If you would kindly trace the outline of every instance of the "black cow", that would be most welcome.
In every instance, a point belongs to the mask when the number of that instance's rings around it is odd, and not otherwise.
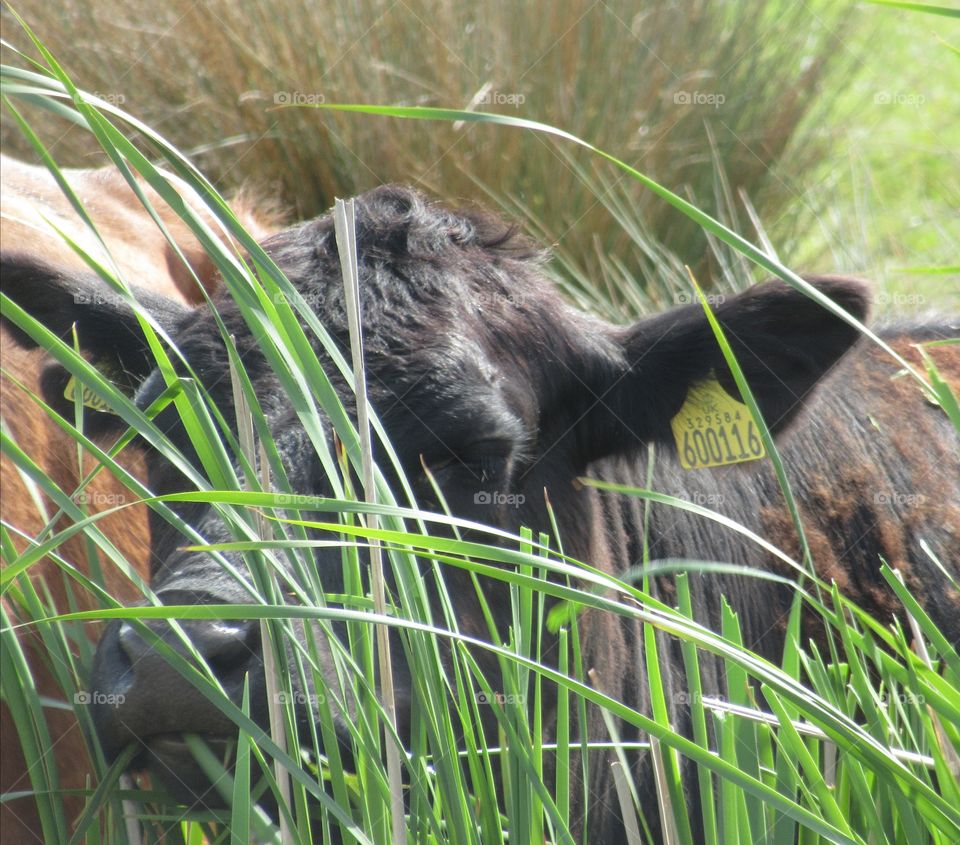
[[[420,461],[430,466],[453,514],[514,531],[522,525],[550,531],[543,491],[548,490],[567,554],[615,575],[643,562],[644,523],[649,559],[685,558],[729,562],[795,576],[782,562],[745,537],[693,513],[655,504],[646,515],[640,500],[579,485],[584,475],[646,487],[652,454],[653,488],[714,507],[795,555],[797,538],[767,460],[708,469],[681,469],[670,426],[693,386],[714,376],[732,396],[738,394],[700,305],[680,308],[623,328],[580,314],[561,299],[541,270],[542,255],[512,229],[484,213],[450,211],[409,189],[385,186],[357,199],[357,234],[369,391],[421,504],[438,507]],[[919,545],[924,540],[955,573],[960,539],[960,447],[945,413],[929,403],[890,358],[808,297],[775,281],[727,299],[716,311],[766,419],[782,449],[819,573],[885,622],[899,610],[879,575],[881,557],[899,569],[953,642],[960,640],[960,601]],[[128,625],[110,624],[97,651],[93,687],[105,694],[123,690],[124,704],[96,711],[98,733],[109,758],[136,739],[146,750],[140,758],[186,799],[205,787],[176,736],[186,731],[215,736],[231,733],[231,725]],[[62,335],[76,322],[82,346],[96,358],[120,355],[128,372],[143,380],[136,401],[145,408],[164,386],[158,373],[149,374],[139,329],[130,312],[110,296],[95,308],[100,281],[80,274],[59,277],[23,256],[7,256],[5,291]],[[265,250],[306,298],[342,349],[349,349],[339,261],[331,216],[288,229],[264,241]],[[332,491],[304,431],[234,302],[224,293],[214,297],[221,318],[238,345],[296,491],[323,495]],[[721,594],[738,611],[746,645],[776,661],[795,590],[778,583],[719,573],[691,580],[695,613],[701,622],[719,627]],[[641,710],[649,710],[640,624],[593,612],[582,621],[584,662],[603,691]],[[165,603],[246,603],[247,595],[210,555],[186,552],[179,533],[157,519],[153,525],[153,588]],[[153,302],[156,314],[230,423],[234,424],[226,350],[210,312]],[[236,698],[249,671],[256,719],[266,724],[263,666],[256,623],[187,623],[190,636]],[[591,841],[618,842],[624,835],[608,765],[592,765]],[[856,280],[817,276],[808,281],[859,319],[866,314],[868,290]],[[943,321],[884,331],[886,340],[907,356],[915,343],[957,333],[957,325]],[[681,656],[676,643],[661,653],[678,723],[683,724]],[[213,509],[186,505],[181,512],[211,542],[231,537]],[[395,652],[401,735],[408,735],[414,691],[399,648]],[[450,589],[466,629],[485,630],[470,585]],[[183,476],[165,461],[153,459],[150,484],[158,494],[185,488]],[[185,428],[171,405],[156,422],[186,455],[193,455]],[[339,551],[316,553],[324,588],[339,592]],[[649,763],[641,757],[635,773],[651,822],[657,826]],[[722,693],[722,667],[704,659],[705,692]],[[945,348],[940,363],[949,379],[960,380],[959,356]],[[669,602],[672,581],[660,579],[657,589]],[[352,408],[349,388],[337,379],[342,400]],[[493,589],[493,613],[506,611]],[[313,714],[301,707],[303,727]]]

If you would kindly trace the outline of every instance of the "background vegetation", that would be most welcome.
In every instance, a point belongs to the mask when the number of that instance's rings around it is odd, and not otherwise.
[[[942,21],[888,10],[821,3],[738,3],[554,4],[542,16],[511,4],[418,6],[365,2],[323,8],[281,0],[240,10],[230,3],[107,3],[17,7],[80,86],[138,116],[193,157],[225,193],[250,184],[298,219],[380,181],[415,181],[439,194],[500,204],[557,252],[555,270],[571,297],[616,318],[673,303],[688,290],[683,263],[718,288],[746,285],[756,273],[716,229],[709,235],[606,162],[537,134],[475,124],[423,123],[303,109],[271,110],[274,105],[343,102],[471,106],[552,123],[607,149],[752,239],[761,238],[789,265],[862,272],[880,280],[878,307],[951,307],[957,294],[957,128],[950,115],[958,58],[941,39]],[[716,788],[699,808],[711,842],[775,841],[832,842],[952,842],[959,831],[957,764],[960,669],[955,650],[919,611],[912,634],[884,629],[835,597],[820,611],[837,650],[828,655],[802,647],[795,613],[782,668],[757,667],[739,645],[737,619],[727,617],[721,637],[711,637],[634,585],[604,579],[601,585],[633,600],[610,608],[588,588],[568,591],[580,603],[643,619],[727,660],[730,677],[763,683],[764,706],[746,694],[725,703],[690,699],[695,721],[716,731],[715,756],[684,746]],[[415,672],[435,692],[415,715],[438,727],[405,763],[411,841],[570,841],[566,811],[532,775],[554,766],[567,777],[577,761],[569,746],[545,747],[526,707],[503,707],[499,751],[474,732],[479,696],[494,692],[465,651],[456,651],[456,698],[423,633],[403,633]],[[320,775],[353,823],[357,841],[388,841],[391,797],[378,734],[383,715],[374,697],[369,623],[353,616],[341,688],[322,691],[330,699],[356,696],[355,773],[317,755],[308,761],[252,730],[240,734],[237,768],[221,779],[229,811],[201,818],[210,840],[308,841],[307,809]],[[343,543],[345,572],[358,574],[367,553],[349,539],[384,538],[395,573],[414,571],[410,553],[510,583],[516,626],[500,650],[504,689],[537,696],[543,596],[560,588],[539,578],[546,571],[589,579],[590,571],[524,539],[490,546],[440,543],[416,524],[430,515],[386,507],[381,515],[392,536],[355,525],[356,504],[345,490],[331,535]],[[79,822],[77,837],[123,841],[135,816],[147,832],[199,842],[201,827],[176,822],[183,812],[142,783],[125,783],[99,759],[81,819],[65,819],[53,773],[43,803],[45,836],[54,842]],[[251,542],[249,505],[287,504],[248,491],[211,494],[233,521],[258,579],[263,606],[243,613],[269,617],[270,643],[282,642],[300,615],[326,623],[337,616],[307,578],[298,606],[278,605],[273,580],[296,551]],[[39,625],[59,672],[64,704],[89,719],[77,698],[92,655],[82,625]],[[5,619],[3,694],[39,757],[44,746],[38,713],[53,703],[33,697],[13,630]],[[62,165],[99,165],[104,154],[87,130],[30,108],[28,120]],[[293,777],[285,832],[251,803],[250,787],[262,764],[262,748]],[[31,562],[4,537],[7,596],[18,600],[20,619],[51,614],[27,577]],[[555,678],[567,698],[566,723],[574,735],[581,699],[594,698],[576,658],[576,620],[567,620],[567,678]],[[611,712],[676,748],[683,742],[660,713],[651,718],[603,700]],[[668,750],[662,799],[681,843],[690,841],[671,778],[677,758]],[[396,600],[391,621],[427,622],[416,587]],[[235,465],[232,442],[217,437],[193,444],[200,454]],[[4,150],[31,156],[31,146],[4,112]],[[214,256],[228,285],[254,285],[226,252]],[[322,375],[311,368],[319,409],[291,394],[300,414],[337,414],[321,400]],[[260,267],[265,303],[285,302],[283,280]],[[370,617],[366,588],[358,576],[343,604]],[[211,700],[246,727],[244,708],[210,691]],[[6,17],[4,37],[36,56],[26,37]],[[466,736],[460,760],[442,754],[452,736]],[[698,677],[697,650],[690,647],[684,667],[692,683]],[[81,368],[75,374],[102,394],[102,376]],[[153,139],[148,151],[172,165],[174,152]],[[90,589],[65,560],[58,561],[77,589]],[[192,608],[175,614],[221,616],[222,608]],[[494,800],[499,777],[512,784],[499,807]],[[314,672],[318,655],[305,651],[300,671]],[[306,369],[317,361],[295,361],[293,337],[282,354]],[[928,644],[928,654],[913,654],[911,636]],[[7,47],[4,59],[23,68],[27,63]],[[321,809],[321,825],[333,824],[330,802]],[[455,618],[434,621],[456,637]],[[154,609],[126,609],[127,618],[143,618]],[[665,692],[649,677],[654,700]],[[356,434],[337,428],[347,445]]]
[[[783,261],[799,269],[859,272],[903,296],[898,305],[925,306],[955,291],[960,274],[934,277],[908,270],[956,265],[960,230],[960,124],[955,120],[960,67],[946,19],[857,4],[687,0],[637,3],[576,0],[519,8],[513,2],[420,4],[387,0],[323,4],[292,0],[238,6],[228,0],[151,2],[145,0],[49,3],[26,0],[15,5],[81,86],[130,111],[189,153],[225,194],[249,184],[297,219],[317,214],[342,197],[388,181],[414,182],[440,195],[499,204],[561,255],[558,271],[599,308],[625,316],[672,301],[674,286],[686,286],[685,262],[713,285],[744,284],[750,275],[734,257],[714,254],[702,230],[609,168],[534,135],[469,125],[399,123],[302,109],[274,109],[284,103],[355,102],[475,108],[556,124],[611,152],[752,238],[761,226]],[[64,166],[99,164],[104,158],[86,132],[51,125],[52,151]],[[30,154],[14,127],[4,122],[4,149]],[[25,43],[8,24],[13,43]]]

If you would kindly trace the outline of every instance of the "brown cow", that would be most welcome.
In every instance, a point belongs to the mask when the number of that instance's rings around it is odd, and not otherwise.
[[[776,572],[784,564],[745,535],[694,513],[576,484],[581,475],[657,490],[707,505],[774,544],[795,551],[795,532],[769,462],[741,461],[762,451],[749,413],[729,406],[737,391],[713,333],[698,303],[623,326],[602,322],[564,303],[541,269],[539,252],[504,223],[481,213],[452,210],[404,187],[373,190],[356,200],[356,245],[369,396],[419,504],[506,530],[551,531],[554,514],[566,553],[618,577],[651,561],[714,561]],[[885,625],[904,612],[880,574],[881,558],[897,568],[949,641],[960,642],[960,597],[955,589],[960,529],[960,443],[949,417],[908,380],[894,378],[900,365],[794,288],[773,281],[729,297],[715,309],[764,417],[775,434],[819,572]],[[119,619],[105,626],[90,678],[93,721],[108,759],[134,748],[133,769],[148,769],[184,804],[218,807],[221,795],[192,753],[184,734],[201,734],[219,751],[237,734],[233,721],[168,656],[188,650],[164,619],[138,627]],[[224,329],[234,338],[271,433],[285,478],[278,488],[326,498],[338,494],[308,431],[241,305],[222,289],[214,297],[217,313],[169,306],[156,314],[229,426],[236,426]],[[3,292],[62,338],[75,327],[83,349],[147,364],[140,326],[95,275],[52,273],[36,261],[0,256],[8,269]],[[694,620],[720,632],[726,605],[738,615],[743,644],[768,660],[780,661],[795,585],[709,570],[687,580]],[[163,604],[247,604],[254,589],[241,553],[186,549],[181,528],[154,520],[151,586]],[[333,220],[329,215],[279,232],[262,244],[343,351],[349,348],[350,334]],[[352,678],[329,649],[317,648],[316,671],[291,670],[296,732],[309,754],[335,751],[346,772],[356,768]],[[264,729],[270,722],[263,642],[257,620],[183,619],[190,644],[235,705],[248,696],[251,717]],[[582,662],[595,686],[642,714],[652,710],[644,629],[639,619],[595,611],[578,620]],[[443,592],[429,593],[434,574],[403,562],[387,571],[396,596],[421,572],[436,621],[452,615],[460,632],[485,635],[492,623],[503,643],[517,637],[516,607],[503,580],[485,578],[483,607],[475,595],[472,572],[446,566]],[[609,751],[597,748],[591,758],[588,783],[570,783],[571,837],[606,843],[627,841]],[[393,676],[399,737],[416,753],[448,754],[450,747],[432,724],[415,650],[394,633]],[[681,644],[663,640],[657,664],[670,723],[690,735],[690,692]],[[326,529],[307,529],[318,583],[333,607],[356,584]],[[879,328],[882,337],[919,365],[914,345],[957,335],[959,320],[942,315]],[[239,534],[219,509],[200,502],[179,506],[179,516],[209,543],[229,542]],[[861,319],[867,312],[869,287],[856,279],[808,276],[814,287]],[[625,756],[654,842],[660,813],[651,756]],[[195,487],[182,468],[155,451],[149,458],[151,491],[172,492]],[[720,655],[698,656],[702,695],[729,696],[732,677]],[[579,725],[581,737],[643,740],[635,721],[606,723],[595,713]],[[170,404],[153,421],[185,456],[193,451],[191,433]],[[148,408],[167,384],[157,369],[141,366],[137,405]],[[512,692],[497,657],[479,648],[470,652],[494,689]],[[544,682],[540,730],[547,743],[558,737],[557,702]],[[943,378],[960,385],[956,346],[934,350]],[[479,729],[494,738],[503,724],[484,693]],[[698,772],[684,763],[682,781],[691,810],[697,806]],[[410,800],[428,800],[419,762],[411,762]],[[328,628],[296,629],[298,648],[310,649],[311,630],[326,643]],[[536,648],[549,661],[560,645],[545,628]],[[675,581],[664,577],[653,588],[669,604],[676,602]],[[312,348],[331,374],[335,371],[329,350],[311,333]],[[333,383],[344,406],[351,408],[351,387],[343,378]],[[457,696],[470,694],[449,661],[446,665]],[[379,446],[374,454],[392,480],[392,461]],[[693,841],[706,838],[690,812]],[[468,791],[474,774],[461,762]]]
[[[203,298],[192,276],[119,171],[110,168],[62,171],[88,212],[124,280],[186,304]],[[84,267],[84,262],[55,230],[59,229],[100,262],[112,266],[103,248],[75,211],[48,170],[2,156],[2,249],[37,255],[53,266],[68,270]],[[2,326],[3,374],[0,410],[7,433],[68,496],[98,462],[86,452],[79,461],[76,444],[55,425],[17,383],[49,400],[52,383],[59,383],[62,394],[65,372],[51,363],[42,350],[29,350],[11,341],[7,325]],[[45,708],[46,721],[51,740],[46,762],[57,774],[61,789],[84,789],[91,771],[83,736],[71,709]],[[0,482],[3,492],[2,517],[20,551],[27,545],[22,536],[35,537],[46,524],[25,480],[5,454],[0,465]],[[145,508],[134,507],[105,518],[98,525],[129,562],[145,577],[149,570],[149,534]],[[216,282],[216,269],[184,221],[145,184],[146,195],[199,279],[209,291]],[[0,711],[0,787],[4,794],[34,789],[10,710],[4,705]],[[44,841],[36,803],[28,798],[4,802],[0,814],[3,843]],[[131,493],[105,470],[85,489],[83,501],[91,514],[130,500]],[[64,695],[45,662],[48,658],[37,635],[21,638],[39,695],[55,700]],[[44,584],[61,610],[69,610],[67,582],[72,580],[47,558],[28,570],[35,585]],[[119,569],[101,554],[105,587],[120,601],[135,599],[135,588]],[[85,573],[89,573],[86,540],[76,536],[58,548],[59,555]],[[264,215],[256,219],[241,196],[233,205],[244,225],[259,239],[272,228]],[[142,456],[136,448],[127,448],[118,462],[136,477],[144,477]],[[4,598],[8,618],[14,621],[23,613],[14,600]],[[73,592],[80,607],[88,606],[90,597],[74,587]],[[72,818],[82,806],[77,799],[68,799],[67,810]],[[187,197],[195,211],[205,209],[198,196]],[[49,516],[58,509],[47,499],[43,500]],[[104,437],[99,445],[106,449],[116,437]]]

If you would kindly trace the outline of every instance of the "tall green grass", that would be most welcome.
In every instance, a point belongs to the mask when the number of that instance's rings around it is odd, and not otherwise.
[[[629,298],[633,279],[665,272],[604,206],[614,202],[663,249],[712,277],[720,267],[701,228],[657,203],[630,181],[613,179],[588,156],[566,150],[535,134],[494,135],[468,123],[410,127],[403,133],[383,131],[354,115],[334,115],[322,122],[281,104],[359,102],[496,111],[558,125],[607,149],[618,149],[629,162],[735,227],[749,219],[741,194],[772,224],[783,244],[812,228],[796,200],[809,172],[828,158],[834,138],[826,133],[834,106],[859,66],[860,53],[837,48],[847,42],[850,11],[825,0],[805,4],[655,0],[651,2],[568,0],[518,11],[514,3],[398,3],[376,0],[317,5],[300,0],[272,0],[240,12],[229,0],[165,3],[67,0],[57,6],[28,0],[14,5],[69,71],[91,91],[137,115],[191,155],[224,194],[247,182],[290,207],[297,220],[329,209],[335,196],[349,196],[387,181],[414,182],[444,197],[484,197],[515,211],[548,243],[564,242],[563,277],[589,296],[600,281]],[[102,153],[83,130],[64,131],[39,118],[45,137],[55,138],[58,162],[82,166],[103,161]],[[14,125],[1,136],[7,150],[29,153]],[[32,51],[12,24],[10,43]],[[668,282],[681,288],[686,278],[680,266]],[[718,162],[729,176],[727,186],[718,182]],[[6,61],[23,65],[9,50]]]
[[[891,572],[887,576],[911,614],[922,651],[912,651],[908,632],[882,627],[822,583],[798,592],[782,665],[770,665],[742,647],[736,615],[727,612],[721,632],[709,631],[692,619],[686,573],[676,576],[678,607],[669,607],[630,580],[611,577],[562,554],[564,525],[555,525],[551,536],[513,536],[412,507],[406,489],[390,489],[378,471],[372,490],[355,491],[352,479],[365,475],[362,440],[310,347],[306,331],[320,339],[351,384],[352,372],[302,298],[232,216],[209,182],[171,143],[106,100],[93,100],[76,90],[70,77],[38,43],[45,64],[34,72],[5,67],[1,80],[9,114],[24,112],[23,133],[43,153],[41,141],[28,131],[38,108],[69,119],[92,136],[110,159],[136,170],[162,197],[172,196],[171,173],[192,187],[247,254],[243,259],[218,244],[194,215],[184,217],[205,244],[250,327],[265,338],[265,351],[334,486],[335,497],[319,500],[290,490],[269,429],[229,336],[236,391],[249,410],[236,437],[192,378],[176,376],[149,324],[145,324],[169,388],[144,414],[87,362],[5,299],[3,314],[36,340],[167,459],[183,467],[197,490],[156,500],[136,479],[125,478],[130,491],[175,522],[171,501],[209,501],[233,529],[235,541],[213,547],[184,525],[185,542],[213,553],[241,552],[255,584],[245,606],[122,608],[57,551],[67,537],[82,529],[96,554],[113,555],[109,542],[75,504],[77,491],[57,491],[4,430],[3,451],[52,502],[48,530],[18,554],[4,525],[2,588],[26,624],[3,618],[2,695],[13,711],[29,763],[46,841],[102,841],[173,840],[308,842],[337,826],[349,842],[576,842],[580,825],[564,783],[584,791],[594,759],[579,753],[587,702],[604,710],[610,736],[590,741],[623,757],[637,750],[618,737],[618,723],[641,729],[657,762],[661,815],[678,842],[690,842],[689,812],[701,815],[708,842],[954,842],[960,837],[958,753],[960,739],[960,657]],[[55,773],[48,765],[43,706],[71,707],[83,724],[90,720],[79,694],[92,651],[82,623],[106,619],[261,619],[277,666],[270,732],[251,722],[248,698],[232,702],[199,656],[192,660],[158,642],[170,662],[239,727],[239,740],[223,759],[198,741],[191,743],[200,762],[213,775],[227,810],[191,817],[159,791],[121,778],[126,758],[108,768],[94,748],[94,774],[81,819],[66,819]],[[580,612],[586,608],[646,624],[648,658],[659,649],[655,631],[682,640],[694,736],[679,735],[662,704],[668,695],[654,658],[647,661],[653,711],[637,712],[598,690],[582,661]],[[416,684],[411,748],[399,745],[377,691],[375,629],[380,624],[397,632]],[[512,624],[506,633],[490,625],[485,640],[462,632],[443,574],[455,569],[472,575],[481,605],[492,592],[509,600]],[[758,250],[700,209],[628,167],[617,173],[638,181],[729,249],[802,286],[775,257]],[[92,594],[102,609],[72,614],[53,608],[28,574],[44,555],[50,555],[74,589]],[[18,634],[40,631],[64,694],[61,702],[45,702],[34,693]],[[345,595],[325,594],[312,567],[310,526],[341,550]],[[201,464],[191,467],[151,421],[162,405],[176,403]],[[288,657],[316,691],[319,722],[307,736],[298,735]],[[702,655],[720,655],[733,690],[725,702],[698,696]],[[365,576],[372,546],[380,547],[396,580],[379,613]],[[835,638],[837,658],[822,655],[800,637],[800,608],[816,611]],[[695,761],[703,789],[700,807],[683,807],[677,783],[680,756]],[[332,704],[356,713],[350,724],[351,768],[344,767],[334,736]],[[640,842],[648,828],[629,780],[620,780],[620,804]],[[113,457],[85,439],[81,420],[61,420],[65,433],[100,457],[106,471],[120,472]],[[549,685],[557,688],[557,738],[545,742],[540,705]],[[387,762],[389,747],[400,757],[406,811],[399,820]],[[935,370],[915,374],[949,411],[957,402]],[[538,137],[549,126],[478,127],[493,138]],[[544,661],[542,633],[549,624],[559,632],[557,662]],[[393,110],[392,115],[478,121],[476,115]],[[278,826],[256,805],[266,792],[281,808]],[[612,173],[619,163],[596,147],[579,146]],[[497,717],[496,738],[477,729],[486,707]],[[254,471],[253,442],[260,442],[269,477]],[[336,678],[321,670],[321,650],[332,653]],[[656,491],[624,489],[623,494],[658,500]],[[339,446],[331,452],[322,432],[331,425]],[[547,600],[557,600],[565,611],[548,618]],[[332,635],[334,622],[346,623],[345,641]],[[378,117],[358,116],[378,136]],[[77,526],[56,526],[58,508]],[[690,574],[710,570],[706,564],[689,563]],[[562,144],[580,141],[553,129]],[[659,496],[678,507],[699,506]]]
[[[754,219],[762,220],[785,261],[802,269],[828,266],[865,274],[894,288],[886,305],[899,310],[941,302],[959,276],[951,246],[960,236],[954,211],[960,193],[954,151],[960,144],[953,106],[960,70],[948,20],[858,4],[770,2],[646,2],[567,0],[518,13],[511,3],[333,2],[320,9],[302,0],[272,0],[240,13],[228,1],[165,3],[67,0],[57,5],[28,0],[14,4],[76,78],[114,104],[122,105],[188,151],[224,194],[247,182],[289,208],[296,219],[317,214],[342,197],[387,181],[417,182],[440,196],[486,197],[517,215],[545,243],[562,243],[560,277],[581,291],[606,290],[623,318],[661,306],[662,296],[638,297],[637,290],[666,285],[667,301],[685,284],[684,263],[728,284],[737,264],[736,254],[717,255],[701,230],[593,161],[533,136],[489,136],[469,124],[410,128],[404,133],[373,131],[365,120],[341,114],[320,124],[296,110],[272,110],[279,103],[324,101],[455,107],[502,112],[563,127],[621,156],[739,231],[750,231]],[[83,130],[64,131],[41,117],[37,127],[56,142],[57,159],[64,165],[89,166],[105,159]],[[31,150],[9,122],[0,129],[5,150],[25,155]],[[5,10],[9,43],[29,49]],[[949,280],[919,271],[952,265]],[[733,279],[741,287],[753,278],[748,269]],[[11,49],[4,60],[23,66]]]

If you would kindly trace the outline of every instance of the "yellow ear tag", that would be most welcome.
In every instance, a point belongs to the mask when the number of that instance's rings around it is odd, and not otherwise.
[[[730,396],[714,377],[690,387],[684,405],[670,422],[682,466],[686,469],[707,468],[754,460],[765,457],[765,450],[756,425],[747,406]]]
[[[103,399],[87,387],[83,385],[81,397],[82,404],[86,407],[98,412],[114,414],[114,412]],[[71,403],[75,401],[77,383],[75,378],[72,374],[66,384],[63,395]],[[109,377],[109,373],[104,372],[101,368],[101,372]]]

